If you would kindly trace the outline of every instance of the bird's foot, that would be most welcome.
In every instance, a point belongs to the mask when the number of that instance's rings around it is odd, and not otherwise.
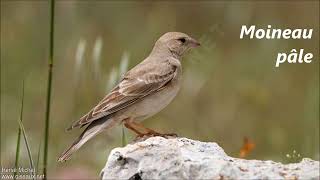
[[[134,141],[144,139],[146,139],[150,137],[154,137],[158,136],[166,138],[174,137],[178,137],[179,136],[175,133],[165,133],[151,132],[147,132],[149,133],[138,134],[134,140]]]

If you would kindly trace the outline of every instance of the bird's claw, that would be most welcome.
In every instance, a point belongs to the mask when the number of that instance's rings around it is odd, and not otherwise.
[[[165,133],[151,132],[147,132],[149,133],[139,134],[137,135],[135,139],[135,140],[146,137],[148,138],[149,137],[153,137],[158,136],[166,138],[171,137],[177,137],[179,136],[175,133]]]

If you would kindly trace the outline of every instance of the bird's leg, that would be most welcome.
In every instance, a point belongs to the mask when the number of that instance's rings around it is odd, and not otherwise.
[[[146,132],[145,135],[150,134],[148,135],[154,134],[152,135],[161,134],[149,128],[145,127],[140,123],[134,122],[131,123],[135,125],[134,126],[138,127],[142,129]]]
[[[126,119],[124,120],[123,120],[125,127],[133,131],[137,134],[137,137],[142,137],[146,135],[155,135],[155,134],[159,135],[161,133],[158,133],[155,131],[151,129],[145,127],[138,123],[137,123],[130,119]],[[137,130],[139,129],[143,131],[141,131]]]
[[[129,118],[124,120],[123,120],[125,127],[131,130],[137,134],[137,137],[135,138],[138,138],[146,136],[160,136],[164,137],[171,136],[177,136],[177,134],[173,133],[165,133],[165,134],[157,132],[149,128],[144,127],[141,123],[138,123]]]
[[[147,132],[143,134],[138,134],[138,137],[142,137],[146,135],[147,136],[163,136],[161,137],[170,136],[177,136],[177,134],[173,133],[164,133],[166,134],[160,133],[149,128],[144,127],[141,123],[138,123],[133,121],[130,123],[134,124],[134,126],[138,127],[145,130]]]
[[[143,133],[136,129],[132,123],[131,121],[130,123],[130,119],[126,119],[125,121],[124,119],[124,126],[129,129],[133,131],[139,136],[141,136],[142,134],[142,137],[144,133]]]

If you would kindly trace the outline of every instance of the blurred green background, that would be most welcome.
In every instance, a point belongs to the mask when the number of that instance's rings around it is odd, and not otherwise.
[[[227,2],[213,1],[181,1],[177,2],[163,1],[152,2],[140,1],[56,1],[54,46],[53,89],[50,122],[49,159],[49,178],[97,178],[112,148],[121,146],[121,126],[102,134],[90,141],[67,162],[62,164],[56,162],[58,155],[82,132],[78,129],[68,134],[64,129],[88,111],[110,90],[121,74],[143,60],[151,50],[154,43],[163,33],[170,31],[180,31],[188,34],[201,42],[202,46],[183,58],[183,85],[179,94],[171,104],[160,113],[144,122],[146,126],[162,132],[175,132],[182,136],[203,141],[214,141],[224,148],[229,155],[237,157],[245,136],[255,142],[256,148],[245,158],[290,162],[285,154],[292,154],[294,149],[303,156],[319,160],[319,1],[268,1],[262,2],[240,1]],[[44,1],[1,1],[1,166],[13,168],[14,162],[22,89],[22,81],[25,80],[25,108],[23,116],[25,128],[30,141],[32,153],[35,159],[40,143],[43,145],[43,135],[44,127],[49,45],[49,3]],[[265,29],[269,24],[276,28],[314,28],[312,40],[259,40],[239,39],[241,25],[254,25]],[[279,68],[275,68],[276,55],[280,52],[288,52],[294,48],[313,53],[314,57],[311,64],[281,64]],[[29,167],[26,150],[22,140],[22,155],[21,166]],[[128,140],[135,136],[127,131]]]

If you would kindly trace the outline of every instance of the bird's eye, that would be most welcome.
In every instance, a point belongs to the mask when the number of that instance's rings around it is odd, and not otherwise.
[[[186,39],[184,38],[179,38],[178,41],[182,42],[180,43],[185,43],[186,41]]]

